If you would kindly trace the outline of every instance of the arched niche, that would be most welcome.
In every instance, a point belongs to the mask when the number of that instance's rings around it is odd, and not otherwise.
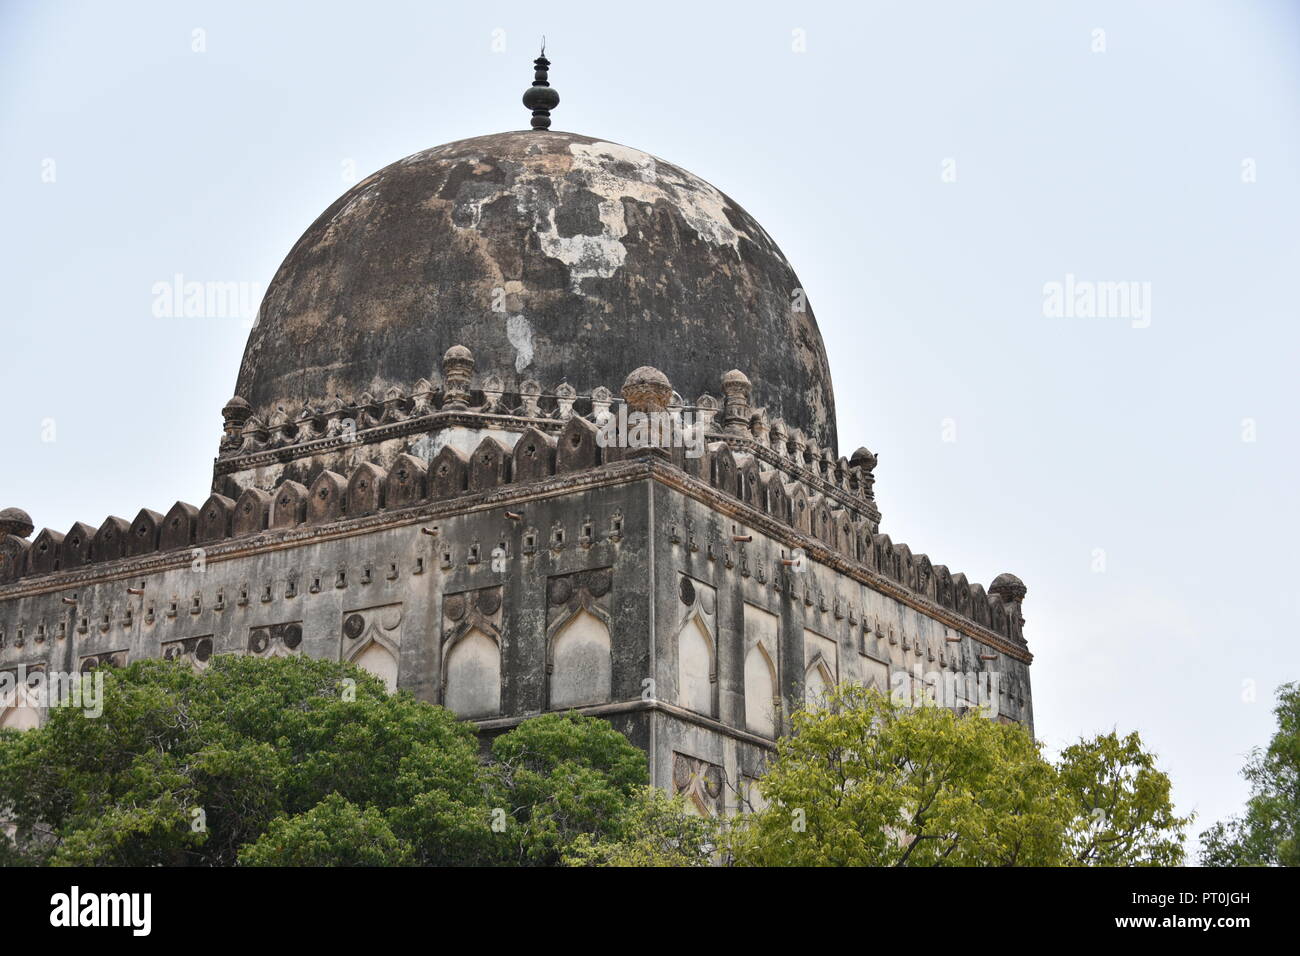
[[[828,697],[834,686],[835,680],[829,666],[821,655],[817,655],[806,668],[804,678],[804,697],[806,706],[810,709],[821,709],[825,707]]]
[[[9,730],[24,731],[37,728],[40,723],[40,714],[37,708],[29,706],[11,706],[0,711],[0,729]]]
[[[863,682],[864,687],[875,690],[888,697],[891,691],[889,666],[883,662],[868,658],[862,658]]]
[[[688,618],[679,631],[677,637],[677,657],[678,665],[677,702],[679,706],[710,717],[715,716],[714,689],[716,681],[715,654],[712,637],[701,617],[697,614]]]
[[[20,731],[24,731],[37,728],[40,724],[40,711],[26,686],[18,686],[0,698],[0,729]]]
[[[475,626],[453,640],[446,652],[444,667],[444,705],[461,717],[484,717],[497,715],[500,710],[501,684],[501,655],[498,640]]]
[[[750,732],[771,738],[776,736],[775,705],[774,701],[777,695],[777,674],[775,664],[763,642],[756,642],[747,653],[744,668],[745,716],[746,729]]]
[[[746,727],[750,732],[769,737],[776,737],[779,688],[778,654],[780,623],[779,618],[770,612],[746,602],[743,608],[744,642],[745,649],[744,668],[744,701]]]
[[[379,678],[389,693],[394,693],[398,687],[402,613],[400,603],[348,612],[344,617],[343,630],[343,658]]]
[[[551,709],[563,709],[609,702],[611,698],[612,674],[610,633],[608,623],[587,608],[580,608],[554,631],[548,646],[549,702]]]
[[[392,651],[379,642],[372,641],[353,658],[353,663],[382,680],[389,694],[396,692],[398,676],[398,660]]]

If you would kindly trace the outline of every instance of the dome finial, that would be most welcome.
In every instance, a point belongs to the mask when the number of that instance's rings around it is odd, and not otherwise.
[[[534,62],[535,72],[533,85],[523,94],[523,104],[532,111],[531,127],[536,130],[547,130],[550,126],[550,111],[559,105],[559,95],[548,83],[548,70],[550,62],[545,55],[545,39],[543,35],[540,55]]]

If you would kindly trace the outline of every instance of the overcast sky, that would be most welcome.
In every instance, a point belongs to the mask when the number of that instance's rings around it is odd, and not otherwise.
[[[0,356],[7,410],[0,418],[0,504],[29,510],[39,529],[203,500],[249,323],[241,318],[158,317],[154,286],[175,280],[243,283],[256,299],[297,237],[350,183],[403,156],[439,143],[528,125],[520,100],[543,32],[561,100],[554,126],[641,148],[709,179],[761,221],[793,262],[820,322],[835,382],[842,454],[864,444],[880,455],[876,486],[885,532],[977,582],[1009,570],[1024,578],[1037,732],[1054,750],[1087,733],[1137,729],[1172,776],[1179,809],[1200,814],[1195,830],[1239,808],[1247,792],[1237,773],[1249,748],[1268,741],[1274,688],[1300,676],[1297,585],[1297,286],[1300,246],[1300,4],[1282,2],[894,3],[322,3],[88,3],[0,2],[0,280],[6,290]],[[1115,315],[1087,315],[1088,283],[1135,283]]]

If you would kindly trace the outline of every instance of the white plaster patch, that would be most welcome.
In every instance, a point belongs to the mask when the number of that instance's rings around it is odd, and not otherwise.
[[[599,216],[604,231],[602,235],[560,236],[555,221],[554,209],[549,210],[545,222],[546,229],[537,226],[540,248],[549,257],[557,259],[567,266],[572,290],[580,293],[582,280],[592,277],[609,278],[622,266],[626,258],[626,248],[621,241],[627,232],[621,199],[602,199],[599,204]]]
[[[413,456],[426,462],[431,462],[441,448],[435,446],[435,434],[425,433],[413,440],[408,450]],[[441,431],[436,435],[442,435]]]
[[[664,192],[673,199],[683,217],[703,240],[717,246],[727,245],[739,251],[739,234],[730,224],[725,213],[727,201],[721,192],[703,180],[695,179],[689,181],[660,177],[660,184]]]
[[[714,186],[678,170],[661,165],[653,156],[636,149],[608,142],[574,143],[568,145],[573,160],[570,175],[555,177],[545,170],[526,167],[508,190],[514,194],[519,213],[532,219],[542,253],[566,265],[572,291],[581,293],[583,279],[612,277],[624,264],[628,253],[623,241],[628,232],[623,203],[628,199],[651,206],[662,199],[668,201],[702,240],[716,246],[730,246],[738,252],[741,233],[731,226],[726,217],[727,200]],[[595,235],[560,236],[555,214],[556,204],[562,207],[578,189],[596,195],[601,231]],[[455,202],[466,228],[476,227],[484,204],[501,196],[505,190],[494,187],[474,196],[462,195]],[[515,344],[520,353],[516,369],[521,371],[528,363],[521,364],[523,347]]]
[[[639,150],[608,142],[596,142],[591,144],[573,143],[568,147],[575,158],[575,168],[583,169],[598,175],[617,184],[621,184],[623,180],[621,176],[608,175],[607,167],[613,162],[625,163],[633,167],[636,177],[646,184],[655,184],[658,177],[656,161],[654,157]]]
[[[506,323],[507,337],[511,344],[516,350],[515,368],[517,373],[521,373],[533,361],[533,330],[531,325],[523,315],[508,316]]]
[[[432,442],[428,445],[429,453],[426,460],[431,462],[444,447],[449,445],[466,456],[472,455],[484,438],[490,436],[503,445],[508,450],[512,449],[522,434],[501,429],[458,428],[442,429],[435,435]]]
[[[479,194],[472,198],[465,198],[463,194],[456,202],[457,211],[463,214],[468,210],[470,214],[468,226],[463,228],[477,228],[481,222],[482,210],[485,204],[498,198],[500,194],[500,189],[489,187],[473,190]]]
[[[598,196],[598,215],[603,228],[600,235],[560,236],[555,220],[554,208],[537,201],[537,191],[526,188],[520,192],[519,211],[534,215],[534,225],[543,253],[567,265],[572,290],[580,293],[583,279],[594,277],[609,278],[625,264],[627,253],[623,240],[628,233],[623,204],[625,198],[649,205],[666,198],[705,242],[739,249],[739,233],[729,225],[725,215],[726,199],[717,189],[702,181],[661,167],[654,157],[639,150],[607,142],[569,144],[575,177],[554,181],[561,192],[558,202],[565,203],[565,192],[580,187]]]
[[[652,156],[617,144],[599,142],[588,145],[572,143],[569,150],[575,155],[575,167],[592,172],[594,191],[604,195],[626,196],[652,204],[659,197],[670,199],[693,229],[706,241],[716,245],[728,245],[738,249],[738,233],[729,223],[725,215],[726,199],[715,187],[695,177],[678,177],[671,167],[660,168]],[[621,176],[610,174],[609,167],[614,162],[627,163],[635,167],[637,178],[656,189],[628,188],[628,181]]]

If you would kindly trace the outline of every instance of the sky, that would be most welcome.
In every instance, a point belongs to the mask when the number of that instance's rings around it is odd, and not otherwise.
[[[528,125],[521,101],[543,33],[560,102],[553,126],[643,149],[704,177],[744,206],[780,244],[806,289],[830,354],[842,454],[863,444],[878,454],[876,496],[890,537],[986,585],[1003,570],[1023,578],[1037,734],[1053,752],[1086,734],[1137,730],[1171,776],[1178,810],[1198,814],[1192,832],[1239,810],[1248,792],[1238,773],[1249,749],[1269,740],[1275,687],[1300,677],[1300,591],[1296,584],[1300,237],[1300,4],[1293,2],[928,2],[560,3],[0,2],[0,284],[0,368],[9,411],[0,419],[0,506],[24,507],[40,529],[203,500],[251,318],[159,315],[157,285],[183,280],[241,283],[254,302],[298,236],[349,184],[406,155],[444,142]]]

